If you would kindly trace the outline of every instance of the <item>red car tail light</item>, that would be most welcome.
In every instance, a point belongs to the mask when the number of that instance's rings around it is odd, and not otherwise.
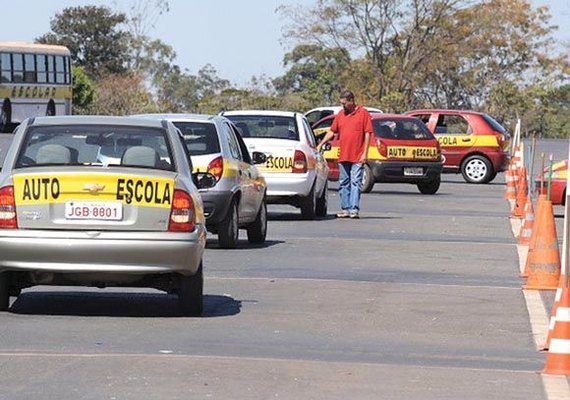
[[[387,157],[387,147],[383,141],[382,140],[377,138],[376,141],[376,145],[379,152],[381,156],[386,157]]]
[[[168,231],[173,232],[189,232],[194,230],[195,226],[195,213],[194,204],[191,197],[187,192],[180,190],[174,190],[173,199],[171,209]]]
[[[292,172],[295,173],[306,173],[307,171],[307,159],[305,155],[302,151],[298,150],[296,150],[294,156],[293,168]]]
[[[13,186],[8,186],[0,189],[0,229],[18,229],[14,194],[14,190]]]
[[[209,163],[207,168],[208,170],[207,172],[211,174],[216,177],[216,180],[219,181],[223,174],[223,159],[221,156],[214,159]]]

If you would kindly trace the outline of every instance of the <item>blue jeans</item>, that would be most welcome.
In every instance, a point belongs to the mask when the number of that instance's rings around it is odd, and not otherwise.
[[[339,194],[341,202],[341,209],[348,211],[359,211],[359,205],[360,199],[362,178],[363,164],[359,163],[345,162],[338,162],[339,170]]]

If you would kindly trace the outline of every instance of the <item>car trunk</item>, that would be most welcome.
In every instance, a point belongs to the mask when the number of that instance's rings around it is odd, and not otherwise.
[[[258,165],[259,170],[264,173],[289,173],[293,171],[295,151],[295,146],[296,142],[284,139],[249,139],[245,138],[244,140],[250,153],[254,151],[263,152],[267,157],[267,161],[263,164]]]

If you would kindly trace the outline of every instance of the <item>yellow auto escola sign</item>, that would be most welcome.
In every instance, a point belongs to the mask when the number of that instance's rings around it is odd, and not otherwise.
[[[56,175],[42,174],[21,174],[13,176],[16,206],[61,203],[68,201],[87,200],[110,201],[119,201],[129,205],[137,205],[149,207],[170,208],[172,200],[174,187],[174,180],[170,179],[131,175],[91,174],[60,174]]]

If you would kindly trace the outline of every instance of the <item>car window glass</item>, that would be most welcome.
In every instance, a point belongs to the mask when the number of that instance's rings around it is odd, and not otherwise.
[[[232,129],[233,134],[239,146],[243,160],[243,161],[247,163],[252,164],[252,161],[248,150],[246,145],[241,136],[239,129],[232,125],[230,125]]]
[[[224,132],[225,137],[227,137],[231,155],[234,159],[243,160],[241,150],[232,129],[228,123],[225,122],[221,125]]]
[[[92,165],[111,166],[115,165],[141,167],[154,169],[173,170],[173,166],[170,146],[165,129],[123,126],[85,125],[75,125],[71,126],[36,126],[31,128],[25,136],[17,159],[16,168],[44,165]]]
[[[311,147],[316,147],[316,140],[314,134],[314,133],[308,122],[306,118],[303,118],[303,125],[307,138],[307,140]]]
[[[330,128],[330,125],[331,127],[334,120],[334,118],[330,118],[320,122],[317,125],[313,126],[313,129],[317,129]]]
[[[498,122],[492,117],[486,114],[483,114],[482,116],[485,121],[495,130],[501,133],[505,133],[506,131],[506,129]]]
[[[178,121],[174,121],[173,124],[181,131],[186,147],[191,155],[202,155],[218,153],[220,152],[219,140],[215,125],[210,122]]]
[[[471,133],[470,127],[466,120],[462,116],[456,115],[440,115],[437,124],[436,129],[436,133],[449,134],[458,135]]]
[[[322,118],[321,113],[323,112],[319,111],[312,111],[305,116],[311,125],[313,124]]]
[[[433,139],[433,136],[424,123],[419,120],[410,118],[411,119],[374,119],[372,124],[373,124],[374,135],[380,138],[402,140],[422,140]]]
[[[424,123],[427,125],[429,122],[431,114],[421,114],[417,115],[414,115],[414,117],[419,119]]]
[[[283,139],[299,141],[299,133],[293,116],[256,115],[224,115],[229,119],[237,126],[246,126],[249,137],[254,138],[277,139]]]

